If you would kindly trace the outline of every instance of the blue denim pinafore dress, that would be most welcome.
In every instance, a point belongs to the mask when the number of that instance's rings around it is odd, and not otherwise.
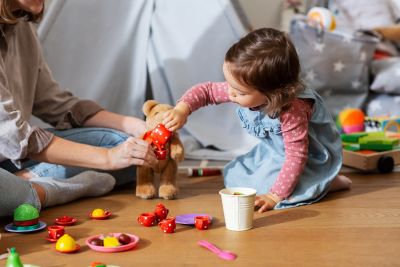
[[[280,209],[298,206],[312,203],[318,201],[326,195],[330,184],[338,173],[342,164],[342,146],[340,136],[331,115],[326,108],[322,98],[316,93],[309,89],[307,89],[298,95],[298,98],[314,99],[313,113],[309,125],[309,143],[308,160],[296,186],[290,197],[282,201],[275,206],[275,209]],[[285,152],[279,116],[278,118],[271,118],[266,114],[261,111],[253,111],[247,108],[239,108],[237,112],[244,128],[251,134],[258,138],[260,141],[252,150],[245,154],[238,157],[227,164],[224,169],[224,181],[226,187],[250,187],[256,189],[258,194],[264,194],[268,192],[276,180],[285,160]]]

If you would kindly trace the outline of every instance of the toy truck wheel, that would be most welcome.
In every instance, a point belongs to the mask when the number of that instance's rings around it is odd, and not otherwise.
[[[380,173],[389,173],[393,171],[394,167],[394,159],[390,156],[381,156],[383,157],[379,158],[377,167]]]

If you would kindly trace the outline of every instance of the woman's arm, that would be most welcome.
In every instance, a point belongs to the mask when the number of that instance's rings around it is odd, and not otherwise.
[[[138,137],[146,131],[146,125],[144,121],[138,118],[127,116],[122,115],[104,110],[98,112],[94,115],[84,122],[83,126],[88,127],[102,127],[115,129],[129,134],[133,136]]]
[[[113,148],[106,148],[87,145],[74,142],[54,136],[48,146],[39,153],[30,155],[30,158],[38,161],[73,166],[106,170],[114,170],[124,168],[133,165],[145,165],[149,166],[156,164],[157,160],[154,154],[152,147],[146,141],[132,137],[128,138],[125,142]]]

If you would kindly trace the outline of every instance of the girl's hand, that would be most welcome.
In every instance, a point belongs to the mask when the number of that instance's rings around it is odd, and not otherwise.
[[[258,212],[261,213],[270,210],[274,209],[274,208],[278,202],[279,203],[282,199],[281,198],[274,194],[269,193],[267,194],[256,196],[255,205],[255,207],[258,207]]]
[[[109,165],[109,169],[113,170],[120,169],[134,165],[155,166],[158,162],[153,149],[151,145],[147,142],[138,138],[133,137],[129,137],[125,142],[115,147],[108,149],[107,154]]]
[[[166,111],[164,115],[163,116],[163,123],[167,129],[171,131],[175,131],[183,127],[186,122],[188,117],[190,113],[190,109],[189,108],[185,103],[181,102],[179,102],[172,110]]]

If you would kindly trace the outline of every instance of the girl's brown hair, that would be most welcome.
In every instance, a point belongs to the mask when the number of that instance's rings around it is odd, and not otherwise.
[[[0,24],[15,24],[17,23],[19,19],[23,19],[27,21],[37,22],[41,19],[43,15],[43,11],[39,14],[35,15],[29,12],[23,10],[13,11],[13,7],[15,7],[17,1],[13,0],[0,0]]]
[[[242,84],[258,90],[266,96],[268,101],[266,108],[268,115],[275,116],[285,110],[300,91],[304,90],[304,86],[300,79],[300,62],[295,47],[286,34],[278,30],[270,28],[262,28],[251,32],[242,38],[229,49],[225,56],[225,62],[230,72],[235,79]]]

